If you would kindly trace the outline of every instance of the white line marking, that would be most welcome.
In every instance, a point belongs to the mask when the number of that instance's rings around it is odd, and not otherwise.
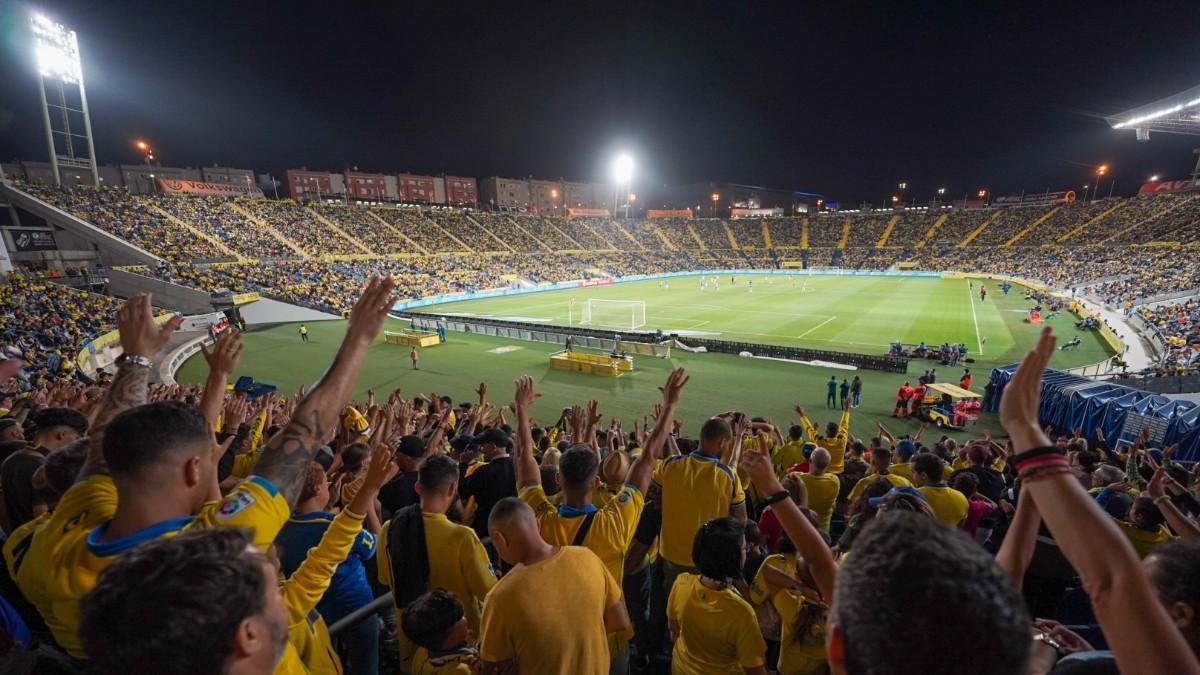
[[[797,339],[803,338],[817,329],[823,326],[837,318],[835,314],[834,316],[831,316],[825,320],[809,329],[797,336]]]
[[[974,301],[974,297],[973,290],[969,281],[968,292],[968,296],[972,311],[972,314],[979,350],[978,354],[983,355],[983,344],[980,336],[979,329]]]

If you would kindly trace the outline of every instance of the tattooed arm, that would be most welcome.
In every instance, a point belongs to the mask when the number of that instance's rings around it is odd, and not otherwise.
[[[340,414],[360,373],[368,348],[381,329],[394,300],[392,296],[394,281],[389,277],[384,279],[372,278],[352,310],[346,334],[329,369],[321,379],[299,403],[289,423],[265,445],[261,456],[254,468],[254,473],[274,484],[294,507],[310,463],[330,432],[337,428]]]
[[[118,367],[118,372],[101,402],[89,432],[89,448],[85,463],[78,475],[77,483],[92,475],[107,475],[108,471],[102,449],[105,429],[116,416],[127,410],[147,403],[149,368],[124,361]],[[160,327],[155,323],[149,294],[140,294],[129,298],[118,313],[117,320],[123,354],[151,359],[165,346],[170,337],[182,322],[182,317],[175,317]]]

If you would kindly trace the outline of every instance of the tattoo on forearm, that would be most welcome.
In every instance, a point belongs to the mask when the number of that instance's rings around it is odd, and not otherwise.
[[[313,410],[305,415],[298,411],[289,424],[267,443],[260,458],[254,468],[254,473],[270,481],[282,491],[290,506],[294,507],[302,486],[304,477],[313,458],[320,448],[328,430],[321,422],[319,411]]]
[[[85,464],[79,472],[77,480],[82,480],[91,475],[108,473],[102,450],[104,433],[107,426],[119,413],[147,403],[148,394],[149,368],[127,364],[121,364],[113,381],[101,402],[95,418],[89,431],[89,449]]]

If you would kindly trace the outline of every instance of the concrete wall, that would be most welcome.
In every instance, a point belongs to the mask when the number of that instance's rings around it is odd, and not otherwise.
[[[212,312],[214,308],[209,293],[130,272],[113,269],[109,271],[110,290],[115,296],[128,297],[140,292],[150,292],[153,296],[153,304],[169,310],[186,314],[202,314]]]

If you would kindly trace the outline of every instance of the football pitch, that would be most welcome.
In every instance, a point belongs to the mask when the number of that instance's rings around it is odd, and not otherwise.
[[[988,299],[981,303],[964,280],[887,277],[813,277],[795,287],[785,278],[739,277],[734,285],[724,276],[718,290],[699,290],[698,277],[676,277],[663,289],[655,280],[442,304],[426,310],[565,325],[587,299],[637,300],[646,302],[646,329],[713,334],[714,338],[883,354],[891,341],[965,342],[972,353],[976,391],[982,392],[992,366],[1016,361],[1033,343],[1038,329],[1021,321],[1029,304],[1016,286],[1006,298],[990,282]],[[852,414],[852,433],[863,438],[877,434],[876,421],[898,434],[916,432],[916,421],[890,419],[896,388],[931,366],[938,368],[938,380],[957,382],[963,368],[940,367],[933,361],[911,361],[908,374],[844,370],[721,354],[694,354],[675,349],[670,360],[636,357],[634,372],[619,378],[598,377],[549,369],[548,356],[561,346],[451,331],[445,344],[422,350],[420,370],[412,370],[407,347],[385,344],[381,336],[370,349],[353,396],[361,402],[372,387],[381,399],[398,386],[405,396],[435,392],[457,401],[474,400],[473,390],[481,380],[489,385],[489,400],[502,404],[511,401],[513,380],[525,373],[533,376],[542,395],[532,410],[537,422],[553,423],[562,407],[596,398],[604,415],[622,418],[626,429],[654,408],[660,386],[672,367],[685,367],[691,376],[678,413],[687,433],[695,435],[706,417],[734,408],[773,420],[785,430],[796,419],[791,407],[803,404],[816,423],[836,418],[836,411],[825,409],[826,381],[861,376],[864,382],[863,405]],[[327,368],[345,331],[345,321],[309,322],[311,343],[301,343],[294,323],[252,329],[245,337],[245,350],[235,377],[248,375],[290,394],[302,383],[313,384]],[[1063,342],[1078,334],[1084,341],[1077,351],[1056,351],[1050,367],[1065,368],[1099,361],[1107,355],[1094,334],[1077,332],[1071,315],[1064,314],[1049,321]],[[203,383],[206,374],[204,361],[197,355],[184,364],[177,377],[180,382]],[[994,415],[985,414],[975,428],[948,434],[960,439],[999,429]],[[384,329],[394,331],[410,326],[407,320],[389,319]],[[977,348],[986,337],[983,354]]]

